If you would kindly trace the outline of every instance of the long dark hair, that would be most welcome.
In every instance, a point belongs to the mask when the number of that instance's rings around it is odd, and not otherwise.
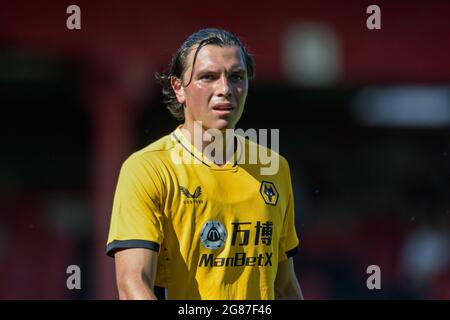
[[[254,73],[254,68],[255,64],[252,56],[245,47],[236,35],[226,30],[213,28],[202,29],[190,35],[184,42],[172,58],[168,71],[160,74],[158,73],[155,74],[157,80],[162,86],[163,101],[168,109],[175,118],[182,121],[184,120],[184,112],[183,107],[178,101],[170,82],[171,77],[182,78],[188,66],[187,65],[186,59],[194,46],[198,45],[195,52],[192,67],[193,71],[198,51],[205,45],[230,46],[235,46],[240,47],[244,56],[246,65],[247,77],[252,80]],[[189,85],[192,79],[193,72],[192,72],[189,80],[186,86]]]

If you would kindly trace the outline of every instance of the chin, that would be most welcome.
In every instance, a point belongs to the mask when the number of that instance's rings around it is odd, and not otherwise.
[[[226,119],[218,119],[212,123],[208,124],[206,129],[214,129],[223,130],[230,129],[234,129],[235,125],[234,122],[230,121]]]

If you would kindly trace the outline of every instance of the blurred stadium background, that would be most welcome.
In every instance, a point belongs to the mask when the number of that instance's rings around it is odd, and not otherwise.
[[[450,299],[449,234],[450,206],[450,1],[303,1],[250,2],[172,1],[2,1],[0,8],[0,141],[0,299],[115,299],[116,295],[113,261],[104,254],[113,194],[120,165],[127,155],[172,130],[177,125],[162,105],[159,89],[154,80],[154,72],[164,70],[171,56],[186,36],[200,28],[210,26],[228,29],[242,37],[257,59],[256,78],[251,85],[246,111],[240,124],[242,128],[279,128],[281,135],[280,151],[290,160],[296,201],[297,228],[302,248],[296,259],[297,273],[306,299]],[[66,289],[66,267],[73,264],[80,265],[82,274],[82,290]],[[69,31],[66,27],[66,7],[75,3],[81,7],[81,30]],[[371,31],[366,28],[366,9],[371,3],[381,6],[381,30]],[[381,290],[368,290],[366,268],[373,263],[381,268]]]

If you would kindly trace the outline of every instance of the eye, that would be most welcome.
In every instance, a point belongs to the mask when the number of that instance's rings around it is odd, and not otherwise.
[[[238,82],[244,80],[245,76],[243,74],[239,73],[235,73],[230,76],[231,81],[236,82]]]
[[[200,76],[200,79],[203,80],[210,81],[214,80],[214,75],[212,74],[204,74]]]

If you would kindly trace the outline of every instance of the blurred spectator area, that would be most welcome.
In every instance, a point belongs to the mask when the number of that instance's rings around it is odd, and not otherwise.
[[[0,299],[25,299],[116,298],[113,261],[104,255],[112,198],[120,164],[131,152],[172,131],[177,124],[162,104],[159,89],[154,80],[154,72],[164,71],[172,55],[187,35],[200,28],[210,26],[227,28],[241,36],[256,58],[256,79],[252,82],[240,128],[280,128],[280,152],[290,161],[296,202],[297,229],[301,245],[300,255],[295,258],[298,276],[306,299],[450,298],[449,247],[450,193],[450,42],[446,40],[450,31],[449,2],[380,1],[382,30],[370,31],[366,28],[366,9],[370,2],[281,1],[276,4],[232,1],[226,5],[237,8],[232,15],[209,14],[210,2],[159,2],[79,1],[82,17],[82,30],[70,31],[65,27],[67,2],[45,0],[37,2],[17,1],[2,4],[0,18]],[[66,287],[66,268],[73,263],[82,268],[82,291],[69,291]],[[373,264],[381,266],[382,291],[366,289],[367,267]]]

